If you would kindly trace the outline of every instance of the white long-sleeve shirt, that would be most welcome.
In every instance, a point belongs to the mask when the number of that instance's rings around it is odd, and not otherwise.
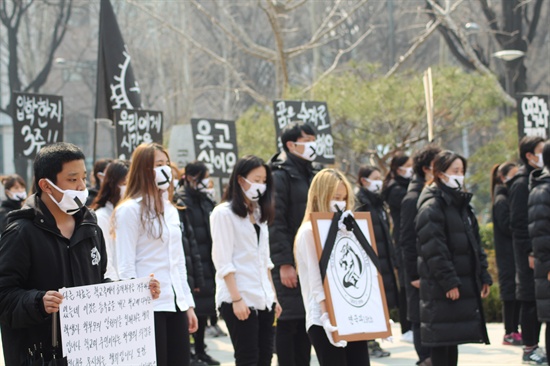
[[[259,242],[256,230],[248,215],[244,218],[238,216],[231,210],[230,203],[224,202],[214,208],[210,218],[212,241],[212,259],[216,269],[216,306],[220,307],[223,302],[232,303],[231,296],[225,282],[224,277],[231,273],[234,273],[236,284],[240,294],[248,307],[253,307],[258,310],[270,309],[276,299],[268,273],[274,266],[270,258],[268,230],[267,223],[258,223],[260,230]]]
[[[176,312],[176,305],[182,312],[195,305],[188,282],[182,242],[182,234],[179,216],[177,210],[168,200],[164,200],[164,213],[162,221],[162,235],[159,239],[160,223],[152,211],[145,224],[153,227],[152,231],[143,226],[141,219],[140,204],[142,198],[127,200],[116,207],[115,214],[115,242],[117,261],[117,268],[120,279],[127,279],[145,277],[153,273],[160,283],[161,289],[160,297],[153,302],[155,311]]]
[[[116,269],[116,257],[115,244],[114,239],[111,234],[111,218],[114,208],[112,202],[106,202],[105,206],[95,210],[98,225],[102,230],[106,246],[107,258],[107,267],[105,277],[115,281],[119,281],[118,273]]]
[[[319,263],[313,233],[311,222],[307,221],[301,225],[296,235],[295,244],[295,254],[302,295],[306,312],[306,331],[313,325],[322,326],[321,318],[322,312],[320,303],[325,299],[325,294],[321,277]]]

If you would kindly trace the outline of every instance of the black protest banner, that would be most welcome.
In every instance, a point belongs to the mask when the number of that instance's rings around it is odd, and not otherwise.
[[[334,163],[334,148],[333,150],[334,141],[332,135],[329,114],[326,102],[304,101],[274,101],[274,114],[278,148],[282,151],[282,145],[280,141],[281,132],[289,123],[299,121],[311,124],[315,127],[317,133],[316,137],[317,153],[317,157],[315,161],[321,163]]]
[[[233,121],[201,119],[192,119],[191,122],[195,149],[196,159],[205,163],[209,170],[211,175],[217,177],[229,177],[237,160],[238,152],[237,146],[235,122]]]
[[[131,64],[131,58],[123,39],[110,0],[101,0],[98,51],[98,64],[96,98],[96,107],[95,118],[106,118],[114,121],[114,110],[123,109],[141,109],[141,98],[140,89],[134,76]]]
[[[13,93],[13,100],[15,100],[13,111],[14,141],[14,156],[17,158],[23,158],[34,159],[35,155],[43,146],[64,140],[63,139],[63,101],[62,96],[21,93]]]
[[[155,142],[161,144],[163,143],[163,114],[159,111],[133,110],[127,110],[124,109],[115,111],[117,147],[117,154],[120,159],[130,159],[131,155],[137,146],[143,143],[148,143]]]
[[[517,101],[518,133],[519,139],[525,136],[540,136],[546,139],[550,134],[549,111],[548,104],[549,100],[548,95],[518,94]]]

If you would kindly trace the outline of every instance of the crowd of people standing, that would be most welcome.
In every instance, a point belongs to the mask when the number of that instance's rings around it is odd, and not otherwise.
[[[391,356],[376,340],[346,342],[332,338],[337,325],[330,323],[309,214],[316,212],[370,212],[387,306],[398,314],[403,339],[414,344],[420,366],[458,365],[458,345],[466,343],[489,343],[481,300],[490,294],[492,282],[476,216],[471,205],[472,194],[466,191],[467,160],[454,152],[429,144],[409,155],[399,152],[392,157],[387,174],[382,167],[364,165],[357,172],[355,189],[341,171],[316,167],[316,132],[310,124],[292,123],[281,134],[282,150],[267,162],[248,154],[237,161],[218,204],[208,166],[196,160],[181,170],[172,163],[166,148],[154,143],[139,145],[129,161],[113,159],[99,161],[93,166],[94,185],[87,188],[84,156],[78,147],[64,142],[44,147],[35,158],[32,194],[28,198],[25,181],[15,174],[2,179],[6,197],[0,208],[0,323],[6,365],[19,365],[29,360],[29,348],[51,343],[52,314],[58,312],[63,297],[56,289],[151,276],[150,289],[153,299],[157,365],[220,365],[207,351],[204,337],[209,323],[215,326],[219,315],[224,319],[234,350],[236,365],[270,365],[275,352],[280,366],[309,366],[312,345],[321,365],[370,365],[370,358]],[[504,322],[503,344],[523,346],[522,363],[547,364],[546,352],[538,345],[541,324],[550,320],[550,142],[528,136],[519,143],[520,165],[510,161],[495,166],[492,175],[494,237]]]

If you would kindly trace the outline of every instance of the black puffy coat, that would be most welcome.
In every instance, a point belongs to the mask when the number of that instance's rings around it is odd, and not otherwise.
[[[492,284],[491,278],[487,271],[488,266],[485,253],[480,243],[479,232],[476,218],[469,203],[473,195],[433,184],[424,188],[419,198],[416,225],[418,240],[420,287],[421,340],[424,346],[433,347],[472,343],[489,343],[480,295],[483,284]],[[457,286],[461,296],[455,302],[447,298],[446,293]]]
[[[550,272],[550,172],[546,168],[543,170],[535,170],[531,175],[531,189],[528,202],[529,212],[529,232],[532,242],[535,259],[535,267],[534,271],[535,283],[535,291],[538,317],[540,321],[546,322],[550,322],[550,282],[547,277]]]
[[[0,236],[4,230],[5,230],[7,222],[7,216],[9,212],[20,209],[22,206],[23,201],[17,201],[7,198],[7,199],[1,202],[0,205]]]
[[[406,194],[402,201],[401,208],[400,235],[400,240],[403,257],[403,266],[405,278],[405,286],[407,298],[407,314],[408,320],[414,323],[420,323],[419,289],[412,286],[410,282],[419,279],[417,265],[418,261],[417,242],[417,238],[415,226],[415,220],[417,213],[417,203],[421,192],[425,185],[425,180],[419,177],[415,176],[410,183]]]
[[[522,301],[535,301],[534,271],[529,267],[528,259],[529,255],[532,251],[532,244],[529,236],[528,221],[529,178],[529,176],[534,169],[530,166],[522,166],[511,180],[507,182],[510,212],[510,225],[512,233],[516,272],[516,299]]]
[[[185,185],[180,185],[174,197],[178,206],[185,206],[185,215],[189,221],[190,233],[196,243],[201,264],[203,281],[197,284],[200,291],[193,293],[196,306],[195,311],[199,316],[211,316],[216,315],[215,302],[215,268],[212,261],[212,240],[210,230],[210,216],[215,204],[206,194]]]
[[[398,297],[397,284],[394,272],[394,253],[392,241],[389,230],[389,220],[381,196],[375,193],[371,192],[364,188],[360,188],[357,194],[357,204],[356,211],[363,212],[370,212],[371,214],[373,229],[376,242],[377,253],[380,263],[380,268],[383,280],[387,303],[389,309],[394,308],[398,306]]]
[[[295,266],[294,253],[294,242],[295,236],[302,222],[306,207],[308,190],[314,173],[310,162],[288,153],[285,160],[278,160],[281,155],[275,155],[270,161],[273,171],[273,177],[275,192],[275,217],[273,222],[269,227],[269,238],[271,259],[275,266],[271,273],[278,298],[283,310],[279,320],[305,319],[305,312],[299,282],[297,288],[289,288],[283,285],[280,279],[280,266],[286,264]]]
[[[502,185],[495,186],[493,207],[492,208],[494,241],[496,256],[496,262],[498,270],[498,276],[500,292],[500,297],[502,301],[514,301],[516,296],[515,293],[516,289],[515,278],[516,273],[514,255],[512,235],[510,227],[510,211],[508,197],[508,190],[506,186]]]

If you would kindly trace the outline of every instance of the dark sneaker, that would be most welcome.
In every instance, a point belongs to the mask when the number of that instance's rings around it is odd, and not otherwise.
[[[208,354],[204,353],[205,354],[198,354],[196,355],[196,359],[201,361],[208,365],[220,365],[221,363],[210,356]]]
[[[420,366],[432,366],[432,363],[431,358],[428,358],[423,361],[418,363],[417,365]]]
[[[519,346],[523,344],[522,343],[521,336],[517,333],[512,333],[504,335],[502,344],[505,345]]]
[[[368,341],[369,355],[369,356],[377,358],[388,357],[392,354],[391,353],[381,348],[379,343],[375,341]]]
[[[540,348],[538,347],[528,352],[523,351],[523,356],[522,358],[523,364],[539,365],[543,365],[547,364],[547,357],[546,353]]]

